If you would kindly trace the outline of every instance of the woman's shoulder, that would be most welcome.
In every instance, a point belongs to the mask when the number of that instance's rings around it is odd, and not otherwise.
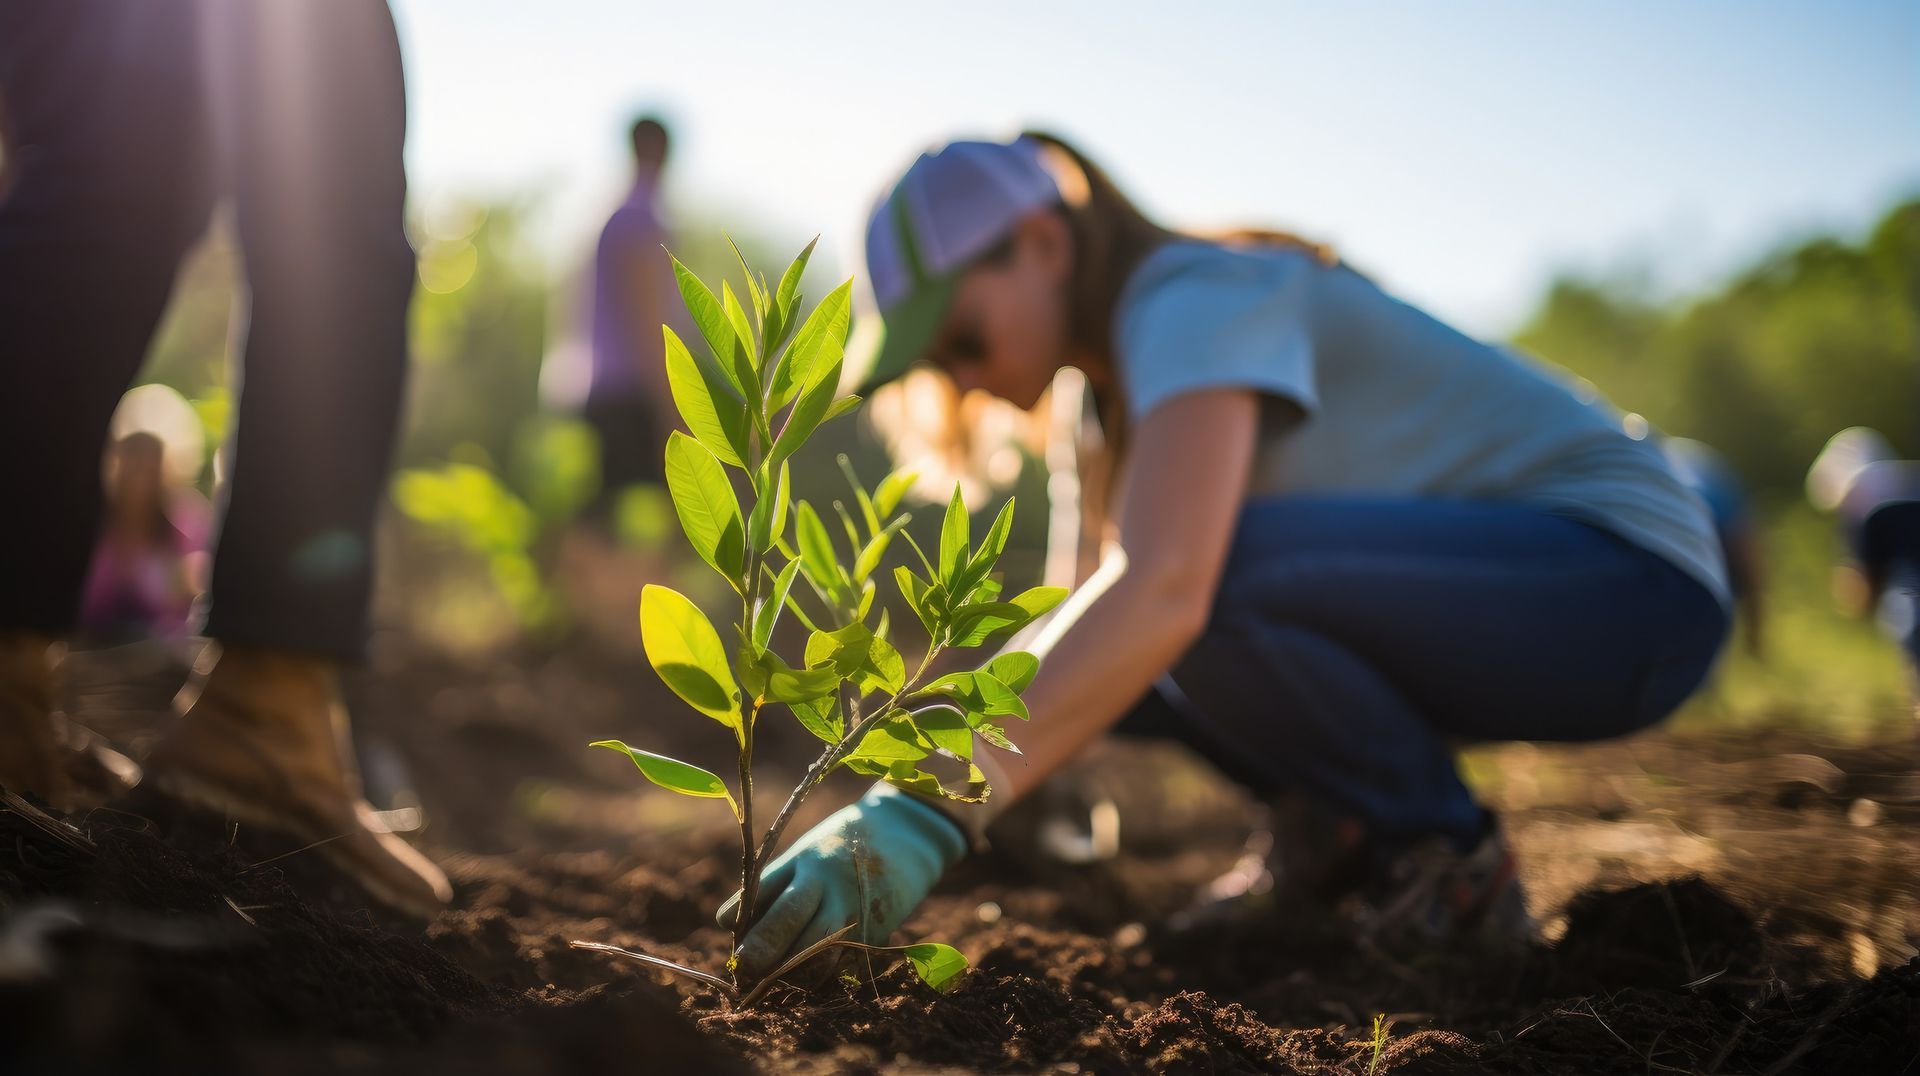
[[[1241,284],[1272,285],[1309,270],[1319,264],[1316,255],[1307,249],[1287,246],[1245,244],[1197,238],[1181,238],[1163,244],[1143,259],[1130,275],[1122,295],[1122,306],[1130,299],[1168,285],[1197,283],[1207,286]]]
[[[1178,239],[1155,249],[1134,269],[1123,288],[1114,312],[1115,338],[1121,345],[1158,325],[1229,321],[1246,314],[1301,313],[1309,290],[1307,283],[1321,265],[1311,251],[1286,247],[1238,245],[1203,239]]]

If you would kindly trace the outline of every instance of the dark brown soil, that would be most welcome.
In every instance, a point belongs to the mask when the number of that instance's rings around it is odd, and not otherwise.
[[[1837,748],[1791,732],[1723,737],[1649,736],[1581,749],[1505,748],[1478,757],[1473,770],[1505,820],[1550,944],[1526,950],[1362,945],[1324,919],[1297,913],[1173,938],[1159,925],[1236,856],[1257,818],[1249,804],[1184,755],[1154,746],[1107,745],[1074,778],[1083,794],[1113,796],[1122,811],[1122,855],[1077,868],[1018,853],[1017,840],[956,868],[904,933],[959,945],[975,968],[954,992],[939,996],[882,961],[810,993],[780,988],[756,1011],[736,1013],[695,984],[566,945],[590,938],[718,970],[727,944],[709,914],[733,886],[734,839],[723,811],[644,788],[623,760],[583,744],[612,735],[720,765],[725,745],[662,700],[636,656],[582,649],[468,667],[387,645],[380,666],[353,694],[371,781],[414,788],[428,816],[421,842],[449,868],[457,906],[425,927],[373,913],[315,859],[256,835],[143,798],[72,820],[89,843],[64,840],[0,812],[0,969],[22,969],[20,945],[37,945],[42,970],[0,982],[0,1071],[466,1071],[1131,1072],[1920,1072],[1920,754],[1911,742]],[[778,788],[804,757],[805,735],[772,734],[762,788]],[[832,785],[803,811],[802,826],[846,800],[853,784]]]

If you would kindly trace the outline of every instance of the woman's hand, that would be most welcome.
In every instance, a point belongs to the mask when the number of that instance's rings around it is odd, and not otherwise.
[[[822,821],[770,864],[762,878],[760,905],[766,909],[742,940],[737,955],[741,971],[750,979],[765,976],[793,955],[852,922],[861,923],[849,938],[869,944],[883,944],[924,898],[945,870],[964,855],[968,843],[959,826],[936,808],[887,784],[877,784],[858,801]],[[732,926],[740,903],[738,891],[718,910],[719,923]]]

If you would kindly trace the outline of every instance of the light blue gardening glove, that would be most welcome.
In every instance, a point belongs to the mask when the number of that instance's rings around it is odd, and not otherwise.
[[[862,924],[846,937],[870,944],[883,944],[924,898],[947,868],[963,856],[969,843],[959,826],[936,808],[883,782],[872,787],[859,801],[826,818],[770,864],[762,879],[758,904],[767,910],[743,939],[737,954],[741,971],[750,979],[768,975],[793,955],[857,919]],[[741,897],[737,891],[720,909],[717,917],[723,926],[732,925]]]

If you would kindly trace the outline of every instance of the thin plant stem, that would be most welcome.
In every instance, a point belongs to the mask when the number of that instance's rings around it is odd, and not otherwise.
[[[853,948],[866,953],[903,952],[911,946],[877,945],[845,938],[859,924],[851,923],[834,933],[809,946],[785,962],[758,983],[736,1002],[739,1009],[747,1009],[768,991],[779,977],[799,966],[829,948],[840,947]]]
[[[736,987],[725,980],[706,972],[655,956],[607,944],[580,940],[569,941],[570,948],[621,956],[643,964],[685,976],[717,989],[730,998],[737,998],[739,993]]]
[[[755,853],[752,795],[753,789],[751,772],[754,734],[758,704],[743,693],[741,703],[741,730],[739,755],[741,855],[741,903],[734,922],[734,947],[736,951],[756,919],[760,873]],[[755,550],[749,534],[743,560],[747,576],[742,594],[742,618],[743,646],[752,640],[756,599],[761,589],[761,551]],[[762,453],[759,445],[752,445],[749,452],[750,475],[757,473]],[[760,497],[773,494],[755,488],[756,506]],[[758,416],[760,408],[749,408]]]
[[[803,801],[866,735],[882,719],[892,710],[900,699],[912,693],[943,647],[936,645],[930,647],[914,674],[905,681],[901,689],[870,715],[850,722],[850,732],[838,742],[828,747],[807,770],[801,781],[777,814],[761,843],[759,852],[755,859],[755,875],[762,871],[771,858],[780,836]],[[850,718],[857,714],[856,708],[849,714]]]

